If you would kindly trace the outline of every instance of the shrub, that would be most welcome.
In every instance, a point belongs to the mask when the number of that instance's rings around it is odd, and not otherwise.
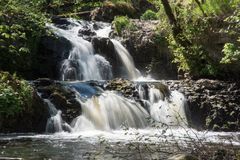
[[[113,23],[116,31],[118,35],[121,35],[122,34],[122,30],[126,30],[124,29],[131,30],[135,30],[136,28],[134,24],[130,21],[128,17],[124,16],[116,16],[114,19]]]
[[[13,116],[22,112],[25,110],[30,109],[32,96],[32,87],[25,81],[20,79],[14,75],[13,76],[11,75],[7,72],[0,72],[0,115],[11,116]]]
[[[145,20],[157,20],[158,18],[157,13],[151,10],[147,10],[140,18],[140,19]]]
[[[229,64],[237,62],[239,62],[240,58],[240,48],[231,43],[226,43],[224,46],[223,50],[224,56],[221,61],[221,63],[225,64]]]

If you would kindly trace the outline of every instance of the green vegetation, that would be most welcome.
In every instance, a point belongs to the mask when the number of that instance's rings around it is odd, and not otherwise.
[[[128,17],[124,16],[118,16],[116,17],[115,17],[113,22],[112,22],[118,35],[121,35],[123,30],[135,30],[136,28],[132,22],[130,21]]]
[[[33,91],[30,85],[25,81],[20,79],[14,75],[13,76],[11,75],[7,72],[0,72],[0,116],[13,116],[22,112],[30,109],[32,96],[32,91]]]
[[[145,20],[157,20],[158,18],[157,13],[151,10],[147,10],[140,18],[140,19]]]
[[[1,53],[0,60],[0,70],[4,70],[8,71],[12,73],[16,72],[23,75],[28,73],[24,73],[31,68],[33,61],[34,54],[36,53],[37,47],[38,42],[40,37],[46,33],[45,23],[48,21],[44,14],[40,12],[41,8],[41,1],[37,2],[31,1],[31,2],[23,0],[16,0],[14,1],[1,1],[0,4],[0,55]]]
[[[240,0],[234,0],[230,2],[225,0],[207,0],[203,2],[196,0],[191,2],[180,2],[156,1],[154,2],[159,9],[159,16],[162,22],[158,28],[166,33],[165,37],[169,43],[169,47],[174,55],[174,62],[178,64],[179,68],[179,71],[188,72],[195,77],[206,77],[211,78],[215,77],[222,78],[227,78],[225,74],[240,73],[239,65],[240,65],[239,56],[239,44],[238,40],[240,35],[239,28],[240,24],[239,15],[239,8]],[[217,44],[220,39],[222,41],[218,43],[226,43],[221,45]],[[223,40],[219,37],[225,37]],[[165,4],[169,4],[170,8]],[[168,21],[164,21],[164,19],[168,19]],[[230,63],[232,65],[225,65]],[[165,12],[161,11],[165,10]]]

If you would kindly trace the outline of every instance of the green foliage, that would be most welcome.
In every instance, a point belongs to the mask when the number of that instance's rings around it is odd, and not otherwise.
[[[115,20],[112,22],[115,28],[116,32],[120,35],[121,35],[123,30],[135,30],[136,28],[132,22],[130,21],[128,17],[124,16],[117,16],[113,19]]]
[[[224,56],[221,61],[221,63],[225,64],[229,64],[239,62],[240,60],[240,47],[236,47],[234,44],[230,43],[226,43],[224,46],[223,50]]]
[[[206,0],[206,2],[202,4],[202,7],[204,11],[207,15],[217,15],[229,13],[232,9],[236,8],[237,6],[240,2],[240,0],[230,0],[232,1],[226,0]],[[197,8],[196,7],[195,12],[200,14],[200,12],[201,12],[199,8]]]
[[[12,1],[1,1],[0,4],[0,54],[1,52],[0,61],[1,61],[0,66],[0,70],[7,70],[12,73],[16,71],[22,73],[30,68],[32,64],[32,58],[37,48],[36,44],[41,36],[45,34],[46,31],[45,24],[48,21],[44,14],[40,12],[42,1],[31,1],[31,2],[24,0],[23,1],[17,0]]]
[[[151,10],[146,10],[146,11],[140,18],[140,19],[145,20],[157,20],[158,18],[157,13]]]
[[[158,14],[161,20],[158,29],[165,33],[166,40],[168,38],[169,47],[174,56],[174,63],[177,63],[179,67],[179,71],[188,72],[195,77],[221,77],[227,74],[223,72],[238,72],[235,67],[228,68],[231,66],[225,64],[230,61],[240,64],[239,57],[239,43],[236,42],[239,36],[240,20],[240,9],[236,6],[239,5],[239,0],[234,0],[230,2],[225,0],[208,0],[201,4],[203,11],[203,13],[195,1],[186,3],[182,2],[174,3],[175,2],[170,3],[174,15],[180,28],[180,33],[175,38],[173,35],[172,28],[168,21],[165,21],[166,14],[160,10],[164,10],[161,5],[157,5],[160,9]],[[217,38],[223,35],[231,39],[231,44],[234,44],[234,48],[228,41],[223,50],[224,56],[222,59],[221,46],[213,41],[219,40]],[[178,43],[187,39],[185,45]]]
[[[11,75],[7,72],[0,72],[0,115],[11,116],[13,116],[22,112],[25,110],[29,109],[29,108],[31,104],[32,91],[33,91],[31,86],[25,81],[24,80],[20,80],[16,75]]]

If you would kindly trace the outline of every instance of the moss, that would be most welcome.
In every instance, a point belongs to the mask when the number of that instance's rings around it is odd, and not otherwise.
[[[119,36],[120,35],[121,35],[123,30],[130,30],[132,31],[136,29],[136,26],[132,23],[128,17],[124,16],[118,16],[114,18],[113,25],[114,23],[115,30]]]
[[[151,10],[147,10],[140,18],[140,19],[145,20],[157,20],[158,18],[157,13]]]

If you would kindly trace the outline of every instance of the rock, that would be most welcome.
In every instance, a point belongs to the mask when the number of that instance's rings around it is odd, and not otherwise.
[[[71,123],[73,119],[80,115],[81,113],[81,104],[75,99],[76,97],[75,92],[74,92],[69,88],[63,84],[54,82],[54,83],[48,86],[35,86],[37,90],[42,96],[42,98],[48,99],[53,103],[57,110],[61,110],[62,112],[62,117],[64,122]]]
[[[191,117],[190,116],[191,122],[191,127],[199,129],[207,129],[217,131],[240,131],[240,111],[240,95],[236,93],[240,90],[239,83],[233,82],[227,82],[215,80],[201,79],[196,81],[194,80],[181,80],[179,85],[179,81],[171,81],[171,90],[177,89],[181,86],[184,95],[188,97],[187,101],[189,108]],[[170,84],[170,82],[167,83]]]
[[[126,16],[133,18],[137,18],[136,15],[136,11],[135,9],[130,3],[122,2],[113,3],[113,2],[108,1],[104,3],[102,7],[96,8],[96,9],[92,11],[90,15],[92,20],[108,22],[112,22],[113,21],[115,16]]]
[[[84,28],[79,29],[78,33],[78,37],[79,36],[86,40],[91,41],[92,37],[96,35],[96,34],[90,27],[86,25]]]
[[[109,82],[105,85],[105,89],[108,90],[113,90],[117,91],[123,95],[124,96],[128,98],[139,98],[138,92],[137,94],[135,91],[136,89],[134,85],[131,81],[119,78],[120,79],[116,79],[108,81]]]
[[[39,44],[38,48],[38,52],[36,56],[36,60],[32,70],[29,74],[31,77],[31,79],[36,79],[40,77],[47,77],[53,79],[59,79],[60,71],[60,67],[63,60],[68,58],[69,54],[70,49],[71,51],[72,46],[70,42],[66,39],[62,37],[59,37],[55,35],[50,35],[52,36],[45,36],[41,38]]]
[[[91,43],[92,41],[92,44],[96,53],[104,57],[107,61],[111,62],[112,70],[114,75],[112,76],[116,77],[119,77],[121,74],[121,69],[122,63],[119,57],[118,57],[113,44],[111,40],[109,38],[99,37],[93,37]]]
[[[54,81],[48,78],[40,78],[34,81],[34,85],[39,86],[48,86],[53,84],[54,82]]]
[[[190,154],[180,154],[173,156],[167,159],[170,160],[198,160],[198,158]]]
[[[114,46],[110,39],[109,38],[99,37],[93,37],[91,42],[93,46],[96,53],[101,55],[109,59],[113,60],[113,62],[116,61],[117,58],[115,52]]]

